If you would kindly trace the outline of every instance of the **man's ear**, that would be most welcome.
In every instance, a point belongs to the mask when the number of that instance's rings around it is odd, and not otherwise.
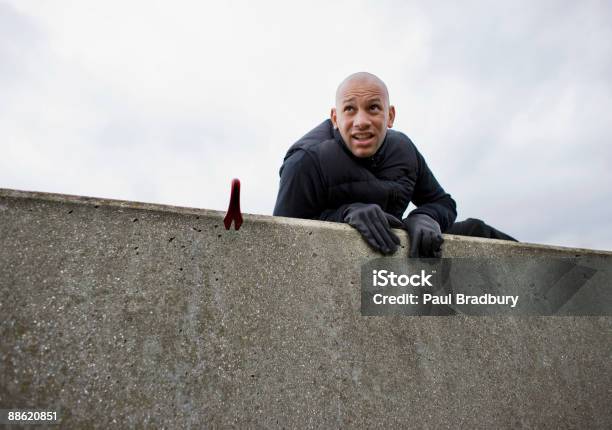
[[[335,108],[331,108],[330,118],[335,129],[339,128],[338,127],[337,123],[336,108],[334,107]]]
[[[395,107],[390,105],[389,110],[387,125],[388,128],[392,128],[394,122],[395,116]]]

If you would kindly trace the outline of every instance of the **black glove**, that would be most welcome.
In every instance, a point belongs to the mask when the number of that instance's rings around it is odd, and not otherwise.
[[[433,257],[437,258],[441,257],[441,247],[443,240],[439,223],[429,216],[424,214],[413,214],[404,219],[403,223],[408,233],[410,240],[409,258],[429,257]]]
[[[390,254],[395,252],[401,240],[392,232],[391,227],[403,227],[402,222],[392,215],[385,213],[378,204],[355,203],[348,206],[343,213],[343,220],[358,230],[367,243],[375,249],[385,254]]]

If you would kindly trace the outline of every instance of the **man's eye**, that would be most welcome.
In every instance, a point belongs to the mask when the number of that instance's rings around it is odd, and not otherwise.
[[[381,105],[371,105],[370,108],[372,110],[379,110],[381,109],[380,106]]]
[[[344,109],[345,112],[352,111],[354,108],[351,106],[346,106]]]

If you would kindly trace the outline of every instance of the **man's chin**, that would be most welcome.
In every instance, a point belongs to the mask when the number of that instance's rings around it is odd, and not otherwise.
[[[361,158],[366,158],[372,156],[375,152],[375,147],[371,146],[364,147],[362,146],[352,146],[351,151],[356,157]]]

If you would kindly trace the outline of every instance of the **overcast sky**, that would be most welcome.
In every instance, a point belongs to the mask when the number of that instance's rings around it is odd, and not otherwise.
[[[227,208],[231,177],[241,178],[243,213],[271,214],[278,189],[278,170],[288,146],[328,116],[337,84],[349,73],[365,70],[377,74],[387,83],[397,114],[394,128],[410,135],[441,184],[458,202],[459,218],[478,217],[523,241],[612,250],[612,144],[612,1],[415,2],[397,1],[298,2],[224,1],[0,1],[0,187],[142,201],[223,210]]]

